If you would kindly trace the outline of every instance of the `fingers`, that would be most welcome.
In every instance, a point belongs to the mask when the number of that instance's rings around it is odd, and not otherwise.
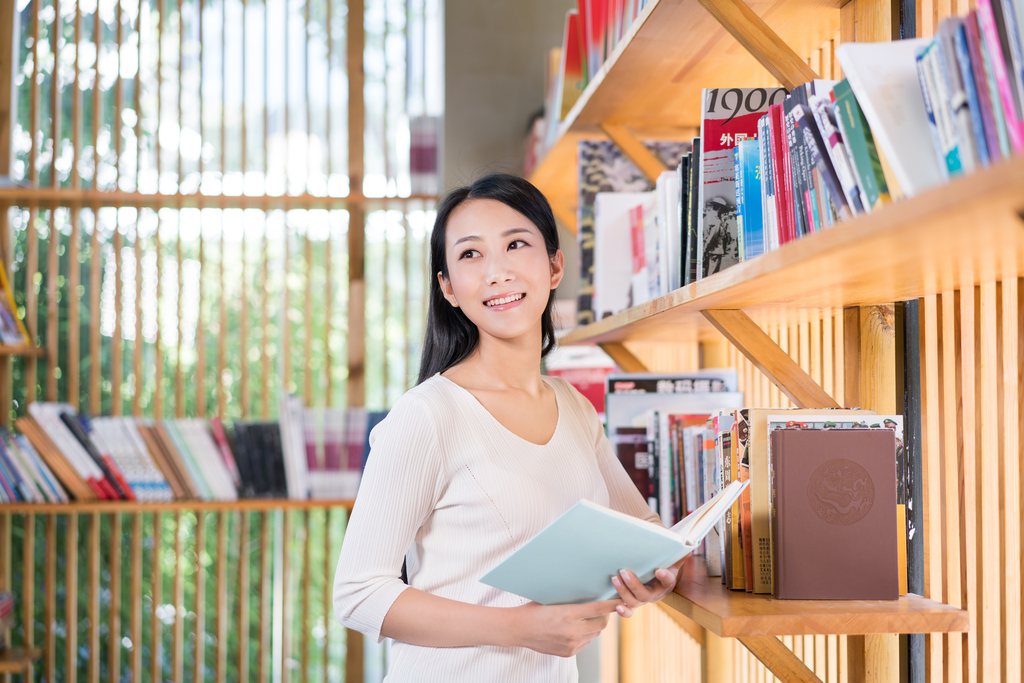
[[[651,598],[649,585],[643,584],[634,573],[628,570],[621,570],[617,577],[613,576],[612,579],[613,586],[615,586],[623,600],[627,605],[635,608],[646,602],[649,602]]]
[[[580,605],[583,610],[583,618],[587,619],[604,615],[608,615],[616,611],[616,607],[622,603],[621,598],[614,598],[609,600],[597,601]]]

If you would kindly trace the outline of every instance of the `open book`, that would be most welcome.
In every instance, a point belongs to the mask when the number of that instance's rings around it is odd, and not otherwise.
[[[579,502],[481,578],[481,582],[542,604],[567,604],[609,599],[618,596],[610,577],[625,568],[633,572],[645,583],[652,579],[656,569],[670,566],[695,550],[703,538],[738,498],[750,481],[734,481],[716,496],[669,529],[584,500]]]

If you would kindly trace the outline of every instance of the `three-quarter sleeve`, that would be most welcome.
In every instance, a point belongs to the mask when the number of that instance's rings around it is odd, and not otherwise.
[[[408,587],[400,578],[404,556],[414,543],[417,532],[432,511],[441,493],[444,468],[435,425],[429,410],[419,397],[407,395],[397,402],[384,420],[370,434],[370,452],[352,513],[345,533],[334,581],[333,601],[336,617],[345,627],[359,631],[379,642],[383,639],[380,630],[385,616],[398,596]]]

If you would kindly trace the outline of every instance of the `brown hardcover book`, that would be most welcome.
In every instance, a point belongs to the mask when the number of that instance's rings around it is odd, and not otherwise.
[[[157,423],[154,427],[152,432],[163,449],[164,455],[169,466],[176,472],[180,482],[187,492],[187,498],[201,498],[200,493],[188,472],[171,438],[162,424]]]
[[[647,430],[642,427],[619,427],[615,429],[614,442],[617,456],[623,468],[628,474],[645,500],[650,496],[649,460]]]
[[[781,599],[897,599],[899,594],[897,550],[896,469],[896,447],[894,431],[879,429],[778,429],[771,434],[772,458],[774,595]]]
[[[176,499],[186,499],[191,497],[188,486],[182,479],[180,474],[171,463],[157,434],[155,427],[139,424],[138,429],[155,463],[164,475]]]
[[[53,473],[68,492],[76,501],[95,501],[97,497],[91,486],[79,475],[77,471],[67,460],[64,455],[37,423],[31,416],[26,415],[15,420],[15,426],[30,442]]]

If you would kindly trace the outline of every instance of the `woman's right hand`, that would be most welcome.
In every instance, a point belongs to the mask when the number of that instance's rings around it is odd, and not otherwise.
[[[615,613],[617,606],[624,604],[620,598],[580,604],[546,606],[533,602],[514,608],[516,628],[516,645],[525,647],[541,653],[563,657],[573,656],[589,644],[607,625],[610,613]]]

